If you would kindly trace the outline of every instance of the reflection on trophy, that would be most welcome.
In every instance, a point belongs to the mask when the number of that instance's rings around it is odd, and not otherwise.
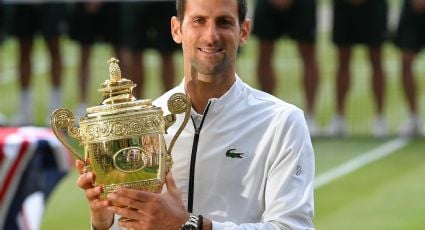
[[[171,114],[164,116],[161,108],[154,106],[150,99],[138,100],[132,95],[132,90],[136,85],[130,80],[121,77],[121,71],[116,58],[111,58],[109,67],[110,79],[105,81],[98,90],[103,93],[103,99],[100,105],[85,109],[87,113],[85,117],[80,118],[79,127],[74,127],[74,116],[69,110],[62,108],[55,110],[51,117],[51,124],[53,131],[57,137],[76,157],[84,162],[84,170],[91,170],[97,175],[95,184],[104,186],[103,198],[109,192],[114,190],[117,186],[121,186],[159,193],[165,180],[165,174],[170,168],[172,164],[171,151],[174,144],[189,119],[191,106],[190,102],[185,94],[179,93],[172,95],[168,102],[168,108]],[[185,113],[184,121],[171,141],[167,150],[163,136],[168,128],[176,121],[176,114]]]

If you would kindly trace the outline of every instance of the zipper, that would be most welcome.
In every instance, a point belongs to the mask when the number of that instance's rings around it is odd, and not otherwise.
[[[190,164],[189,181],[188,202],[188,210],[191,214],[193,210],[194,182],[195,172],[196,158],[200,133],[205,119],[209,109],[211,102],[210,100],[206,108],[200,124],[199,127],[197,127],[193,117],[191,115],[191,118],[193,125],[195,129],[194,141],[193,142],[191,156]]]

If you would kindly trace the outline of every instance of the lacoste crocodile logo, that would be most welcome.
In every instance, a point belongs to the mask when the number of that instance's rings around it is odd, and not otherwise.
[[[230,149],[226,151],[226,157],[235,158],[243,158],[244,153],[234,152],[236,149]]]

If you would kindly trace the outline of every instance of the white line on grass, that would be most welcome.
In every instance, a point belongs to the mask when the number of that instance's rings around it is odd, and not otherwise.
[[[396,138],[376,148],[364,153],[357,157],[347,162],[325,172],[317,176],[315,180],[315,190],[331,182],[352,172],[368,164],[380,159],[393,153],[407,145],[409,139],[400,138]]]

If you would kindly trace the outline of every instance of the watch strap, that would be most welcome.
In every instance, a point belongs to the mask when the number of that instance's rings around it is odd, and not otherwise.
[[[191,213],[189,213],[189,218],[186,223],[182,225],[180,229],[183,230],[198,230],[199,228],[199,217]]]

